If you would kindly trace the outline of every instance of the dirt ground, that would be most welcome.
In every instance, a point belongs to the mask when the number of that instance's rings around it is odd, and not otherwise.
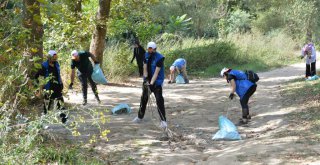
[[[299,136],[289,133],[292,131],[303,130],[302,126],[288,118],[287,114],[304,108],[305,107],[290,104],[290,100],[281,97],[280,92],[286,81],[303,77],[306,64],[297,64],[263,73],[258,73],[260,77],[257,90],[249,103],[252,120],[247,127],[237,127],[243,139],[238,141],[213,141],[212,137],[218,130],[218,115],[227,115],[230,120],[236,123],[241,116],[241,107],[238,99],[232,102],[227,99],[230,89],[225,80],[220,78],[202,79],[192,79],[189,84],[168,84],[166,79],[163,89],[169,129],[175,134],[174,138],[163,141],[163,131],[157,127],[158,121],[155,122],[153,112],[147,111],[143,122],[139,124],[131,123],[132,119],[137,115],[141,93],[142,79],[133,79],[125,86],[98,86],[102,104],[98,106],[89,88],[88,105],[84,107],[80,106],[82,99],[80,93],[69,93],[69,98],[65,101],[74,105],[79,103],[79,107],[84,109],[88,108],[111,109],[119,103],[127,103],[134,111],[130,114],[123,114],[115,116],[108,113],[111,121],[104,126],[112,131],[108,134],[109,141],[100,140],[91,147],[107,164],[160,164],[167,165],[171,164],[180,165],[235,164],[320,164],[320,144],[306,142]],[[89,127],[85,130],[95,132]],[[86,139],[81,136],[76,140]],[[77,113],[73,111],[70,115]]]

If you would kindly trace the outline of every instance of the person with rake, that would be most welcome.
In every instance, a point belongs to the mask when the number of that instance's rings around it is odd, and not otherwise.
[[[157,107],[160,117],[161,122],[160,123],[160,127],[166,130],[167,126],[165,108],[164,103],[164,99],[162,93],[162,85],[164,81],[165,76],[164,71],[164,56],[159,53],[156,51],[157,47],[155,43],[150,41],[147,45],[147,51],[145,55],[143,69],[143,88],[138,115],[138,116],[134,118],[133,122],[137,123],[141,122],[145,114],[145,112],[149,97],[151,93],[154,93],[156,100]]]

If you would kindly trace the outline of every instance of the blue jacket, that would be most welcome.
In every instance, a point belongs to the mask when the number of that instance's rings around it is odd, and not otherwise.
[[[157,66],[156,67],[157,62],[164,58],[164,56],[157,52],[154,55],[153,61],[151,61],[151,75],[153,76]],[[155,85],[158,86],[162,86],[162,85],[164,81],[165,76],[164,71],[164,66],[162,66],[159,73],[157,78],[155,82]],[[148,62],[150,55],[148,52],[146,52],[145,57],[146,64],[148,64]],[[152,78],[153,77],[150,77],[150,81]]]
[[[173,66],[178,67],[178,69],[181,69],[186,63],[185,59],[181,58],[177,58],[179,59],[176,59],[172,65]]]
[[[255,84],[248,80],[247,81],[247,77],[245,73],[241,71],[237,70],[232,70],[228,73],[236,77],[235,81],[236,85],[236,92],[238,96],[239,96],[241,100],[246,93],[250,87],[254,85]]]
[[[42,65],[42,66],[45,70],[45,72],[44,77],[46,78],[48,77],[50,73],[49,72],[49,61],[45,61],[47,62],[43,62]],[[58,73],[58,83],[61,84],[62,84],[62,82],[60,72],[60,66],[58,62],[55,62],[54,65],[56,66]],[[50,90],[50,80],[45,86],[44,88],[47,90]]]

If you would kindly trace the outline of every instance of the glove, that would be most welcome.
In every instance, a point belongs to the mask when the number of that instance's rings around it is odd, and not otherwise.
[[[230,93],[229,98],[231,100],[234,98],[235,94],[234,93]]]
[[[303,56],[299,57],[302,59],[305,57]]]
[[[72,88],[73,84],[74,83],[70,83],[69,85],[69,89],[73,89],[73,86]]]
[[[155,85],[154,84],[150,85],[152,84],[148,84],[148,86],[151,92],[154,92],[155,88]]]
[[[97,61],[94,62],[95,64],[99,64],[99,62]]]

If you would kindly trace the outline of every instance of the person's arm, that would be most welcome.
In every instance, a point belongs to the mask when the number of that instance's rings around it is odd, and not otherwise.
[[[146,78],[148,77],[147,65],[148,64],[144,63],[143,68],[143,77]]]
[[[160,67],[156,67],[155,71],[151,80],[150,85],[154,85],[155,82],[157,78],[161,68]]]
[[[233,78],[230,82],[231,86],[231,93],[233,93],[234,94],[236,90],[236,84],[234,79]]]
[[[162,66],[163,68],[164,62],[164,58],[163,58],[157,62],[155,71],[150,82],[150,85],[154,85],[155,82],[161,69]]]
[[[89,55],[96,65],[97,63],[98,65],[99,61],[97,59],[95,55],[90,52],[89,51]]]
[[[133,62],[133,61],[136,57],[136,53],[135,52],[136,48],[134,48],[133,55],[131,62],[132,64]]]
[[[74,82],[75,74],[75,69],[72,69],[71,74],[71,84],[75,83]]]

